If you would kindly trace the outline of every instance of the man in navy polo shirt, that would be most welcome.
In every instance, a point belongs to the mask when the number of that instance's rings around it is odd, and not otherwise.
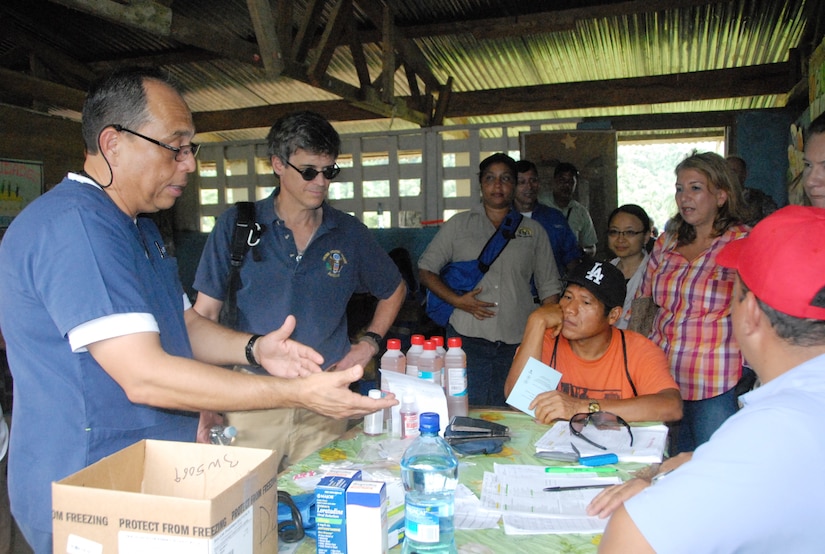
[[[335,162],[341,148],[339,135],[324,117],[312,112],[299,112],[281,118],[272,127],[267,138],[269,154],[273,170],[279,179],[279,187],[267,198],[256,202],[256,219],[264,228],[259,244],[248,252],[240,271],[242,285],[237,292],[237,330],[257,333],[279,326],[290,313],[298,318],[293,338],[318,350],[324,358],[324,369],[345,368],[356,364],[365,365],[379,352],[382,339],[394,320],[406,296],[406,287],[395,264],[362,223],[355,218],[331,207],[325,200],[330,183],[340,171]],[[346,422],[319,415],[304,409],[279,409],[229,414],[228,419],[238,430],[236,445],[278,450],[283,468],[299,460],[346,431]],[[205,246],[194,283],[198,294],[194,309],[205,316],[217,322],[226,296],[231,257],[231,244],[237,210],[234,206],[220,217]],[[364,335],[354,344],[350,344],[345,307],[355,292],[368,292],[379,299],[374,315]]]

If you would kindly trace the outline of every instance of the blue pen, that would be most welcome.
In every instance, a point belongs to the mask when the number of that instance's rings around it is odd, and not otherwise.
[[[584,457],[580,458],[579,461],[580,464],[586,466],[599,466],[618,463],[618,456],[613,453],[606,454]]]

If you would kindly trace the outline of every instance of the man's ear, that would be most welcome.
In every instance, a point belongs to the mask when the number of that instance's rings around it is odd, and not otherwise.
[[[273,155],[270,159],[271,163],[274,173],[280,177],[284,173],[286,166],[277,155]]]
[[[102,153],[111,165],[117,165],[117,160],[122,133],[118,132],[114,127],[110,126],[103,129],[98,136],[98,148],[100,153]]]
[[[623,306],[617,306],[612,308],[608,314],[608,322],[610,325],[614,325],[621,315],[623,311]]]

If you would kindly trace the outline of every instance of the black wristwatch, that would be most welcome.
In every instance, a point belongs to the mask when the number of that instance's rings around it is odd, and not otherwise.
[[[367,342],[371,344],[375,349],[376,355],[381,349],[381,342],[383,341],[383,337],[378,334],[373,332],[367,331],[355,341],[357,342]]]

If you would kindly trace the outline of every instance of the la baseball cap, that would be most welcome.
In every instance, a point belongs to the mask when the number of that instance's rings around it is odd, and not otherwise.
[[[760,221],[746,237],[727,244],[717,256],[717,264],[737,270],[741,279],[757,298],[778,311],[794,317],[825,320],[825,244],[821,239],[825,234],[825,209],[812,207],[788,206],[777,211]]]
[[[626,294],[626,282],[624,276],[620,270],[608,262],[602,262],[591,259],[585,259],[571,270],[566,277],[567,284],[573,283],[584,287],[594,295],[609,309],[618,306],[623,306]]]

